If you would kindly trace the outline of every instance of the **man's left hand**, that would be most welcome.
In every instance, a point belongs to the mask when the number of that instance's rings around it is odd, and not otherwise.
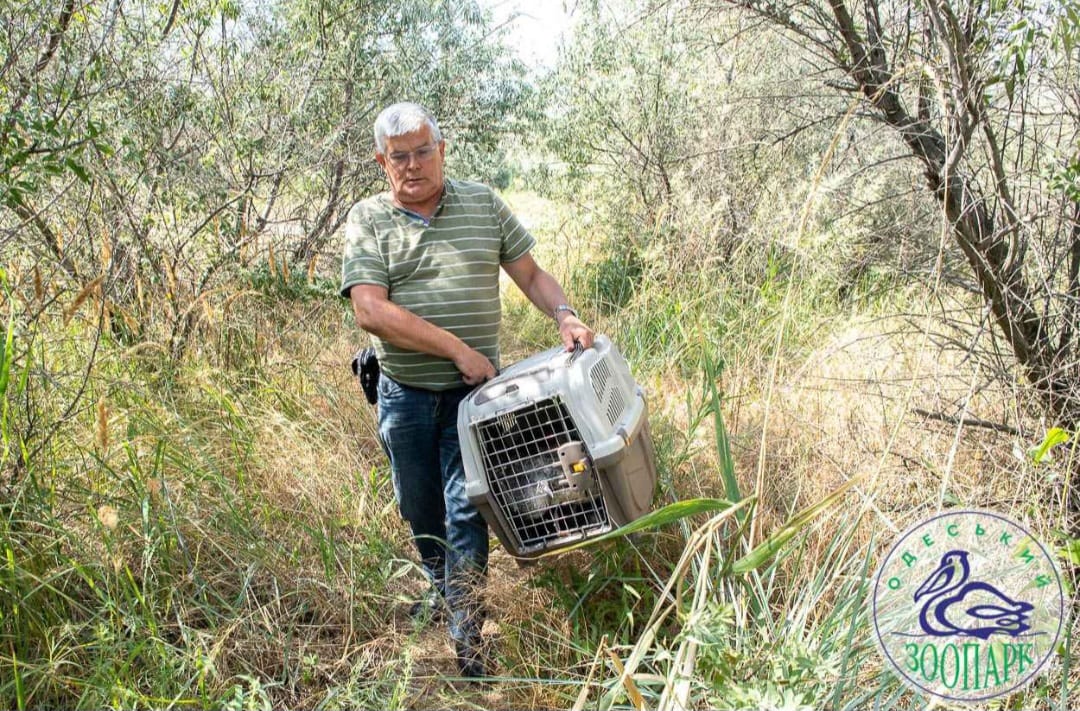
[[[595,333],[574,315],[567,313],[559,318],[559,329],[560,337],[567,351],[571,351],[574,349],[575,341],[579,342],[583,348],[589,348],[593,346]]]

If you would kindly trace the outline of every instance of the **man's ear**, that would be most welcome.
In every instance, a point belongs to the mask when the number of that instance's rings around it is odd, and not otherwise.
[[[385,155],[379,152],[376,152],[375,157],[376,162],[385,170],[386,168],[386,159]]]

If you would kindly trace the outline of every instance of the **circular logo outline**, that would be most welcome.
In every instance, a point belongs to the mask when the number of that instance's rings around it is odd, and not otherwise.
[[[1031,534],[1026,527],[1006,516],[995,512],[979,509],[962,509],[940,512],[925,520],[912,524],[901,533],[881,562],[875,575],[871,599],[875,638],[879,650],[908,688],[915,688],[934,697],[960,703],[979,703],[1015,692],[1027,686],[1043,672],[1043,668],[1053,656],[1057,648],[1066,623],[1065,591],[1056,561],[1042,541]],[[1022,679],[1006,689],[978,697],[953,696],[935,691],[909,675],[904,665],[894,658],[884,640],[884,633],[879,625],[878,614],[879,591],[882,587],[882,577],[897,550],[912,536],[940,519],[952,517],[963,517],[968,515],[994,518],[1020,531],[1037,545],[1053,574],[1053,579],[1057,586],[1058,612],[1056,617],[1057,625],[1053,639],[1042,657]]]

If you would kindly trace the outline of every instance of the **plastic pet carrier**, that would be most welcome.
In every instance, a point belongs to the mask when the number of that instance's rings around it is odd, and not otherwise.
[[[504,546],[514,557],[529,558],[606,532],[642,516],[650,509],[656,481],[655,460],[643,390],[636,384],[624,359],[606,336],[598,335],[593,348],[569,353],[559,346],[517,363],[471,393],[460,405],[458,424],[469,499],[482,513]]]

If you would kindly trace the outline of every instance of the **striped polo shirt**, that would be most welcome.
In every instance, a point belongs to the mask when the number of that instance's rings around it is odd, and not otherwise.
[[[352,285],[369,284],[387,288],[389,300],[454,335],[489,358],[497,368],[499,363],[498,332],[500,322],[499,277],[500,264],[515,261],[531,249],[536,242],[492,189],[482,184],[446,179],[442,199],[430,221],[394,205],[390,193],[378,194],[354,205],[347,217],[342,268],[341,295],[348,298]],[[401,348],[373,335],[372,339],[383,371],[395,380],[410,386],[439,391],[464,385],[461,374],[450,360]]]

